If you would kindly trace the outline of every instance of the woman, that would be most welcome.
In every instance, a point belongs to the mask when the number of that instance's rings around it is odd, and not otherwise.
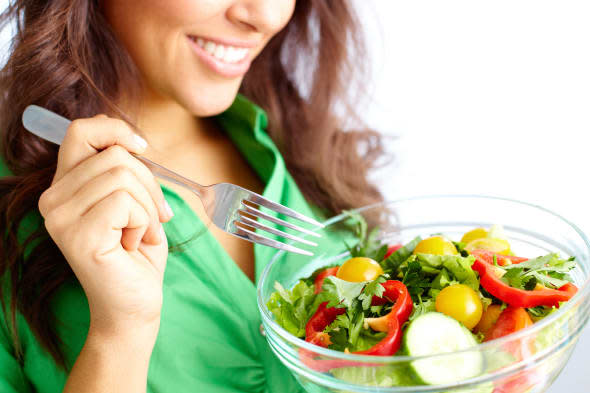
[[[301,389],[269,349],[261,332],[255,297],[255,280],[274,250],[241,241],[203,223],[208,222],[197,197],[173,185],[159,182],[130,153],[139,153],[204,184],[227,182],[238,184],[308,214],[330,214],[379,200],[379,192],[367,181],[367,174],[380,150],[379,135],[369,131],[344,132],[336,111],[350,119],[353,113],[345,101],[347,85],[358,72],[347,63],[356,43],[356,24],[349,4],[340,0],[178,0],[174,1],[16,0],[5,13],[5,20],[17,20],[17,31],[0,82],[3,94],[0,109],[2,160],[0,191],[0,267],[2,308],[0,314],[0,392],[180,392],[293,392]],[[74,119],[60,148],[25,132],[19,120],[25,106],[35,103]]]

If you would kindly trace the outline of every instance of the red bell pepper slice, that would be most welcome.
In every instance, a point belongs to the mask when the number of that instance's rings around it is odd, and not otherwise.
[[[319,273],[314,280],[315,292],[317,294],[321,291],[323,283],[326,278],[330,276],[336,276],[337,272],[339,268],[337,265],[336,267],[328,268]]]
[[[322,302],[319,306],[316,312],[306,324],[306,341],[324,347],[326,347],[331,344],[329,334],[322,331],[329,325],[340,315],[346,312],[346,308],[326,307],[329,302]]]
[[[506,255],[500,254],[485,250],[478,249],[472,251],[471,254],[481,259],[490,264],[494,265],[494,255],[496,258],[496,260],[499,266],[505,266],[511,264],[516,264],[524,262],[528,260],[528,258],[513,256]]]
[[[394,302],[394,306],[390,312],[386,317],[388,324],[388,331],[387,336],[374,346],[364,351],[354,352],[358,354],[384,356],[390,356],[395,354],[400,347],[402,334],[401,327],[408,319],[413,309],[413,302],[406,286],[401,281],[393,280],[389,280],[381,284],[385,289],[382,297]]]
[[[396,353],[400,346],[402,333],[400,328],[412,312],[413,304],[411,297],[405,285],[401,281],[389,280],[381,284],[384,288],[383,297],[395,304],[386,316],[388,324],[388,333],[381,341],[367,350],[354,352],[354,354],[381,356],[390,356]],[[327,302],[323,302],[318,308],[315,314],[311,317],[306,326],[306,341],[324,347],[330,344],[329,335],[323,332],[327,326],[333,322],[337,316],[345,312],[345,308],[326,307]],[[313,352],[301,350],[301,358],[304,363],[317,371],[324,372],[334,368],[368,364],[357,364],[349,361],[323,360],[315,360]]]
[[[476,259],[472,266],[473,270],[477,271],[480,276],[480,284],[484,289],[497,298],[514,307],[519,307],[530,308],[542,305],[559,307],[559,302],[567,301],[577,293],[577,287],[569,282],[558,289],[544,289],[529,291],[512,287],[502,281],[495,273],[495,266],[489,263],[476,252],[472,252]],[[501,256],[496,254],[498,261]]]

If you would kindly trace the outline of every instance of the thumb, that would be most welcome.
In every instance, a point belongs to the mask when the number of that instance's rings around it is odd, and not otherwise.
[[[149,244],[142,241],[138,247],[138,251],[145,256],[148,260],[163,276],[165,269],[167,261],[168,251],[168,244],[166,234],[163,226],[160,222],[160,238],[161,240],[159,244]]]

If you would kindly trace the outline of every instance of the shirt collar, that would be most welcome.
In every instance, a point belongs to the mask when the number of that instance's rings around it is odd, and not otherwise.
[[[277,147],[266,132],[268,121],[266,113],[259,107],[241,95],[238,95],[232,105],[224,112],[215,118],[257,174],[265,184],[263,196],[280,203],[283,182],[287,173],[284,161]]]

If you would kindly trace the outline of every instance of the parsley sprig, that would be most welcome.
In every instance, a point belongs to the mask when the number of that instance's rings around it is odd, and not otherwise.
[[[507,271],[502,277],[503,281],[514,287],[527,290],[533,290],[538,283],[550,288],[559,288],[572,280],[568,273],[572,269],[576,266],[575,257],[567,259],[562,259],[557,253],[552,253],[547,255],[531,259],[521,263],[503,266],[502,268]]]

